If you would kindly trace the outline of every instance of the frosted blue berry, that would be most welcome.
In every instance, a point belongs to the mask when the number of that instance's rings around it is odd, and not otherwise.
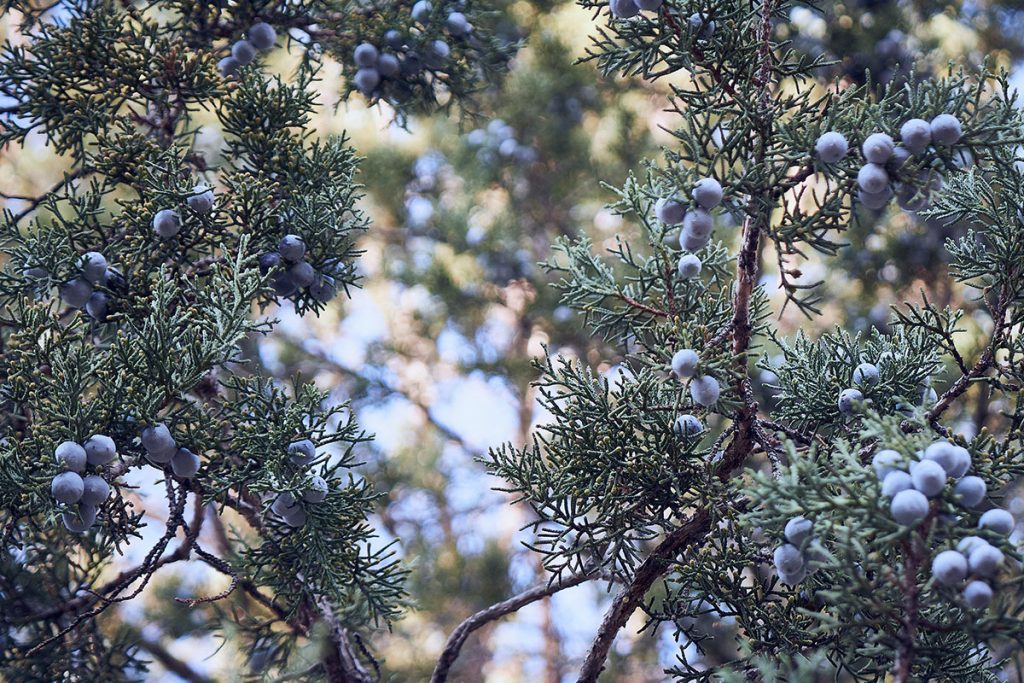
[[[411,15],[414,21],[421,23],[426,23],[429,19],[433,8],[431,3],[427,0],[419,0],[412,6]]]
[[[376,69],[381,78],[389,78],[394,76],[400,71],[400,64],[397,57],[389,53],[384,53],[379,56]]]
[[[926,150],[931,142],[931,129],[929,123],[923,119],[915,118],[907,121],[901,126],[900,133],[901,142],[908,150],[914,154],[921,154]]]
[[[777,571],[778,575],[781,582],[790,586],[796,586],[806,578],[808,573],[806,565],[794,572]]]
[[[962,591],[963,598],[967,605],[973,609],[981,609],[987,607],[991,602],[993,598],[993,592],[990,586],[982,580],[975,580],[968,583]]]
[[[306,247],[304,242],[301,237],[291,234],[285,236],[279,241],[278,248],[278,252],[283,259],[291,263],[296,263],[303,259],[306,252]]]
[[[256,58],[257,50],[253,44],[246,40],[238,40],[232,46],[231,51],[231,55],[240,65],[244,66],[249,64]]]
[[[78,444],[71,441],[64,441],[55,448],[54,456],[57,462],[66,470],[78,473],[84,472],[87,461],[87,452]]]
[[[640,10],[649,11],[657,11],[663,5],[663,0],[634,0]]]
[[[669,225],[675,225],[683,222],[686,212],[686,205],[674,197],[659,199],[655,205],[655,216],[663,223]]]
[[[51,494],[58,502],[69,504],[77,503],[82,497],[84,490],[84,485],[82,477],[76,472],[68,471],[57,474],[51,482]]]
[[[312,298],[322,303],[327,303],[335,297],[337,292],[335,282],[332,277],[325,275],[318,275],[309,287],[309,293]]]
[[[837,400],[837,406],[840,413],[846,416],[853,415],[857,404],[864,400],[864,396],[859,390],[852,388],[847,388],[841,392]]]
[[[872,164],[885,164],[889,159],[893,152],[895,146],[891,137],[884,133],[875,133],[867,137],[862,145],[862,152],[865,159]],[[879,190],[867,190],[876,192]]]
[[[110,486],[101,476],[94,475],[88,475],[83,478],[83,493],[81,499],[81,503],[95,506],[99,506],[106,500],[110,493]]]
[[[955,586],[965,579],[968,571],[968,563],[966,559],[961,553],[954,550],[947,550],[939,553],[933,558],[931,569],[932,576],[937,583],[947,586]]]
[[[68,530],[74,533],[84,533],[95,523],[97,515],[97,510],[96,506],[83,503],[77,506],[76,510],[62,513],[62,522]]]
[[[979,544],[971,550],[968,558],[968,562],[971,573],[983,577],[991,577],[997,572],[1004,559],[1004,555],[1001,550],[987,543]]]
[[[229,77],[235,74],[242,65],[232,56],[228,56],[218,61],[217,67],[218,71],[222,77]]]
[[[888,474],[894,471],[898,471],[904,462],[904,457],[897,451],[890,449],[883,449],[874,455],[872,461],[872,466],[878,479],[883,481]]]
[[[872,163],[863,165],[858,172],[857,179],[858,186],[866,193],[875,194],[883,193],[889,182],[889,177],[883,165]]]
[[[983,513],[978,522],[978,528],[984,528],[1002,535],[1009,535],[1012,531],[1015,525],[1013,517],[1008,511],[996,508]]]
[[[836,163],[845,157],[848,152],[848,143],[845,137],[841,133],[833,131],[829,131],[822,134],[817,140],[815,144],[815,151],[819,159],[826,164],[832,164]]]
[[[691,211],[687,212],[683,220],[683,229],[697,237],[706,237],[711,231],[713,227],[713,218],[709,212],[702,208],[698,208]]]
[[[181,228],[181,221],[176,211],[169,209],[162,209],[156,213],[153,219],[153,231],[160,237],[166,239],[177,235]]]
[[[930,124],[931,136],[935,143],[946,146],[951,146],[957,143],[961,138],[963,134],[961,124],[957,118],[950,114],[941,114],[932,119]]]
[[[390,29],[384,33],[384,42],[393,49],[398,50],[402,49],[405,45],[405,39],[401,32],[394,29]]]
[[[312,503],[319,503],[325,500],[329,491],[328,483],[320,476],[312,476],[307,483],[307,488],[303,491],[302,496],[305,501]]]
[[[940,464],[931,460],[922,460],[912,467],[911,472],[914,488],[928,497],[934,497],[939,495],[945,487],[947,476],[946,472]]]
[[[460,12],[450,12],[447,17],[445,23],[448,32],[455,36],[462,36],[469,32],[470,28],[465,15]]]
[[[802,554],[798,547],[788,543],[780,546],[775,549],[773,555],[773,562],[777,571],[788,573],[795,573],[804,568],[804,559]]]
[[[619,19],[628,19],[637,16],[640,10],[635,1],[636,0],[610,0],[609,5],[612,16]]]
[[[899,205],[903,210],[913,212],[920,211],[928,207],[930,203],[927,193],[911,183],[905,183],[900,190],[897,196],[897,200]]]
[[[316,458],[315,447],[312,441],[307,439],[290,443],[288,446],[289,461],[294,465],[299,466],[307,466]]]
[[[716,207],[721,203],[723,196],[723,190],[721,184],[715,178],[703,178],[696,183],[692,190],[692,196],[696,203],[705,209],[711,209]]]
[[[303,526],[307,520],[307,514],[303,508],[297,506],[287,514],[283,516],[283,521],[291,527],[296,528]]]
[[[108,266],[106,258],[99,252],[92,251],[84,254],[80,257],[78,264],[80,270],[83,278],[93,284],[102,283],[105,278]]]
[[[93,287],[88,281],[83,278],[75,278],[62,285],[60,292],[62,300],[69,306],[73,308],[81,308],[85,306],[93,292]]]
[[[247,35],[249,42],[259,50],[264,51],[271,49],[275,46],[277,38],[276,31],[273,26],[265,22],[260,21],[253,24],[248,30]]]
[[[877,193],[870,193],[859,190],[857,196],[859,202],[868,209],[877,210],[885,208],[893,196],[893,192],[890,186],[887,185],[882,191]]]
[[[853,382],[858,386],[875,386],[879,381],[879,369],[874,365],[870,363],[862,363],[855,368],[853,375]]]
[[[947,471],[949,475],[957,479],[963,476],[969,470],[972,463],[971,456],[968,450],[964,447],[953,445],[954,458],[951,468]]]
[[[892,154],[886,164],[886,170],[892,173],[897,173],[912,157],[910,150],[903,146],[897,145],[894,149]]]
[[[272,270],[280,265],[281,261],[281,255],[277,252],[269,252],[261,255],[258,260],[258,266],[261,274],[265,275]]]
[[[293,494],[284,491],[277,496],[271,506],[272,512],[277,515],[283,517],[294,512],[298,507],[298,503]]]
[[[108,296],[102,292],[93,292],[87,301],[85,308],[90,317],[99,322],[106,321],[109,302]]]
[[[899,492],[913,488],[913,484],[911,476],[907,473],[899,470],[894,470],[887,473],[882,482],[881,491],[882,495],[892,499]]]
[[[353,82],[356,88],[365,96],[370,96],[380,83],[380,74],[376,69],[370,68],[363,68],[358,70],[353,78]]]
[[[177,477],[186,479],[193,478],[199,470],[200,465],[200,461],[199,457],[187,448],[178,448],[171,458],[171,464],[172,470]]]
[[[312,285],[316,278],[316,273],[312,265],[306,261],[300,261],[292,266],[288,271],[289,276],[295,282],[298,287],[303,288]]]
[[[114,459],[117,455],[116,446],[113,440],[107,435],[97,434],[90,437],[83,445],[84,450],[87,456],[87,462],[92,465],[103,465],[108,463]]]
[[[287,298],[297,293],[300,290],[297,284],[287,271],[278,274],[274,279],[272,284],[276,296]]]
[[[710,240],[710,235],[699,235],[695,234],[691,231],[685,229],[680,232],[679,240],[680,246],[683,250],[694,252],[698,251],[706,246]]]
[[[23,269],[22,274],[27,278],[37,280],[45,279],[48,275],[48,271],[44,268],[40,266],[30,266]]]
[[[162,423],[144,428],[141,434],[141,443],[151,460],[161,464],[169,462],[177,448],[177,445],[167,426]]]
[[[673,373],[677,378],[682,379],[692,378],[695,374],[696,368],[699,362],[699,356],[696,351],[689,349],[681,349],[674,354],[671,360],[671,368]]]
[[[971,535],[965,537],[958,542],[956,549],[967,557],[973,549],[982,545],[986,545],[989,543],[984,539],[975,535]]]
[[[923,458],[938,463],[948,475],[953,470],[958,458],[956,447],[948,441],[940,440],[929,445],[924,451]]]
[[[693,401],[697,404],[705,407],[710,406],[717,402],[720,396],[721,389],[717,380],[709,374],[692,379],[690,386],[690,394]]]
[[[709,40],[713,37],[716,27],[714,20],[706,20],[698,13],[693,13],[688,18],[688,22],[691,32],[695,33],[698,40]]]
[[[689,437],[699,435],[704,431],[704,425],[695,415],[688,414],[678,416],[673,426],[673,430],[678,436]]]
[[[698,277],[701,271],[702,265],[700,259],[691,252],[680,257],[677,266],[678,275],[683,279],[690,279]]]
[[[354,61],[357,66],[364,68],[371,68],[376,66],[379,55],[378,49],[372,44],[364,42],[356,47],[353,54]]]
[[[190,196],[186,200],[189,207],[194,211],[201,214],[207,214],[213,209],[215,198],[213,190],[205,184],[200,183],[195,185]]]
[[[927,516],[929,509],[929,502],[925,495],[919,491],[911,489],[898,492],[893,498],[890,507],[890,511],[893,518],[897,523],[906,526],[915,525]]]
[[[428,43],[426,54],[426,60],[431,67],[436,68],[440,68],[450,55],[450,48],[447,43],[442,40],[435,40]]]
[[[987,487],[985,481],[979,477],[975,476],[966,476],[956,483],[953,493],[958,502],[965,507],[970,508],[977,507],[985,498],[987,491]]]
[[[784,535],[786,540],[791,544],[799,548],[803,546],[805,542],[810,539],[813,529],[813,523],[802,516],[797,516],[789,519],[784,528]]]

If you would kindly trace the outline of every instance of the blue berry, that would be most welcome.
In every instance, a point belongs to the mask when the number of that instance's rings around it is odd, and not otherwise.
[[[893,192],[890,186],[887,185],[882,191],[877,193],[870,193],[859,190],[857,196],[859,202],[869,209],[878,210],[885,208],[893,196]]]
[[[434,40],[428,44],[426,54],[426,60],[429,65],[434,68],[440,68],[450,55],[450,48],[447,43],[441,40]]]
[[[962,554],[954,550],[947,550],[937,554],[933,559],[931,569],[932,576],[936,582],[946,586],[955,586],[965,579],[968,571],[968,563]]]
[[[383,53],[378,59],[376,70],[381,78],[389,78],[394,76],[400,71],[400,64],[398,58],[389,53]]]
[[[289,461],[294,465],[299,466],[307,466],[316,458],[315,447],[312,441],[306,439],[290,443],[288,446]]]
[[[928,122],[917,118],[906,121],[901,127],[900,132],[901,141],[906,148],[914,154],[921,154],[926,150],[931,142],[931,130]]]
[[[975,580],[968,583],[963,590],[962,594],[965,601],[970,608],[975,609],[981,609],[987,607],[991,602],[993,598],[993,592],[990,586],[982,580]]]
[[[178,448],[171,458],[171,464],[172,470],[176,476],[185,479],[189,479],[194,477],[198,471],[201,463],[198,456],[186,448]]]
[[[929,502],[925,495],[919,491],[911,489],[898,492],[893,498],[890,507],[891,515],[896,522],[904,526],[911,526],[915,525],[927,516],[929,509]]]
[[[273,288],[276,296],[286,298],[294,295],[299,291],[299,287],[287,271],[279,273],[274,279]]]
[[[293,513],[299,507],[294,495],[288,492],[283,492],[277,496],[271,506],[272,512],[277,515],[283,517]]]
[[[884,478],[882,482],[881,491],[882,495],[891,498],[901,491],[907,490],[913,488],[913,484],[911,476],[905,472],[897,470],[892,470]]]
[[[85,442],[83,446],[87,456],[88,463],[92,465],[101,465],[106,464],[113,460],[117,455],[116,446],[113,440],[107,435],[97,434],[92,436]]]
[[[681,231],[679,238],[680,247],[684,250],[692,252],[698,251],[706,246],[710,240],[710,235],[697,235],[685,229]]]
[[[677,271],[679,276],[684,279],[690,279],[698,277],[701,271],[702,265],[700,259],[691,252],[680,257],[677,266]]]
[[[709,212],[702,208],[698,208],[687,212],[683,220],[683,229],[687,231],[696,237],[705,237],[710,234],[713,227],[713,218]]]
[[[640,9],[634,0],[610,0],[609,5],[612,16],[618,19],[627,19],[635,17],[639,14]]]
[[[961,138],[963,134],[961,124],[957,118],[950,114],[941,114],[932,119],[930,124],[931,136],[935,143],[946,146],[951,146],[957,143]]]
[[[97,510],[95,506],[82,503],[77,506],[77,510],[62,513],[62,522],[69,531],[76,533],[83,533],[89,529],[95,522],[97,515]]]
[[[690,386],[690,394],[693,401],[697,404],[705,407],[710,406],[717,402],[720,396],[721,389],[717,380],[709,374],[692,379]]]
[[[213,190],[207,185],[201,183],[194,186],[192,193],[186,200],[189,207],[194,211],[201,214],[206,214],[213,210],[215,198]]]
[[[670,225],[675,225],[683,222],[686,212],[686,205],[674,197],[659,199],[655,205],[655,215],[661,222]]]
[[[309,287],[309,293],[312,298],[322,303],[327,303],[335,297],[337,292],[335,282],[332,277],[325,275],[319,275]]]
[[[412,6],[411,15],[413,20],[419,23],[427,23],[430,17],[433,8],[431,3],[427,0],[419,0]]]
[[[447,17],[445,23],[448,32],[454,36],[462,36],[466,34],[470,31],[470,27],[466,17],[462,12],[450,12]]]
[[[904,457],[897,451],[890,449],[884,449],[874,455],[872,461],[872,466],[878,479],[883,481],[888,474],[894,471],[898,471],[904,462]]]
[[[110,493],[110,486],[101,476],[94,475],[88,475],[83,478],[83,493],[81,498],[81,502],[88,505],[99,506],[106,500]]]
[[[691,32],[695,33],[698,40],[709,40],[713,37],[716,27],[714,20],[706,20],[698,13],[693,13],[688,18],[688,22]]]
[[[857,176],[857,182],[859,186],[865,193],[876,194],[884,192],[889,182],[889,178],[883,166],[872,162],[861,167]]]
[[[845,137],[841,133],[833,131],[829,131],[820,135],[815,144],[815,151],[819,159],[826,164],[832,164],[836,163],[845,157],[848,152],[848,143]]]
[[[67,305],[73,308],[81,308],[85,306],[93,292],[93,288],[91,284],[83,278],[75,278],[62,285],[60,293],[63,300]]]
[[[232,56],[228,56],[218,61],[217,68],[221,76],[226,78],[234,75],[242,65]]]
[[[695,415],[688,414],[678,416],[673,426],[673,430],[678,436],[689,437],[699,435],[704,431],[704,425]]]
[[[958,458],[955,446],[949,442],[944,440],[940,440],[929,445],[924,451],[923,458],[938,463],[947,474],[951,473]]]
[[[1012,515],[1005,510],[996,508],[985,512],[980,518],[978,524],[978,528],[985,528],[998,534],[1003,535],[1009,535],[1015,526],[1015,522]]]
[[[358,90],[365,96],[370,96],[380,83],[380,74],[376,69],[370,68],[362,68],[358,70],[353,78],[353,83]]]
[[[894,147],[894,143],[891,137],[884,133],[875,133],[867,137],[862,145],[862,152],[865,159],[872,164],[885,164],[893,153]],[[878,191],[876,190],[867,190],[870,191]]]
[[[862,363],[855,368],[853,375],[853,382],[858,386],[875,386],[879,381],[879,369],[874,365],[870,363]]]
[[[231,51],[231,55],[240,65],[244,66],[249,64],[256,58],[257,50],[253,44],[246,40],[238,40],[232,46]]]
[[[288,271],[289,276],[299,288],[308,287],[313,284],[316,278],[316,273],[312,265],[305,261],[300,261],[292,266]]]
[[[671,368],[673,373],[677,378],[682,379],[692,378],[695,374],[696,368],[699,362],[699,356],[696,351],[689,349],[681,349],[674,354],[671,360]]]
[[[857,404],[864,400],[864,396],[859,390],[852,388],[847,388],[841,392],[837,400],[837,406],[840,413],[845,416],[849,416],[854,414]]]
[[[985,577],[991,577],[998,571],[999,567],[1004,561],[1004,555],[1001,550],[987,543],[979,544],[971,550],[968,559],[970,570],[974,575]]]
[[[958,481],[954,487],[954,496],[962,506],[969,508],[976,508],[984,499],[987,492],[987,486],[982,478],[975,476],[967,476]]]
[[[977,547],[988,544],[987,540],[975,535],[971,535],[965,537],[958,542],[957,546],[957,550],[963,554],[968,555]]]
[[[51,494],[58,502],[69,504],[77,503],[82,497],[84,490],[84,483],[82,478],[77,472],[67,471],[56,475],[51,482]]]
[[[723,196],[723,190],[721,185],[715,178],[703,178],[696,183],[692,190],[692,196],[696,203],[705,209],[711,209],[716,207],[721,203]]]
[[[938,496],[945,487],[947,476],[946,472],[939,463],[929,460],[924,460],[917,463],[911,470],[911,476],[915,489],[930,498]]]
[[[87,452],[77,443],[70,441],[65,441],[58,445],[54,452],[54,456],[56,460],[65,470],[78,473],[84,472],[87,461]]]
[[[161,423],[144,428],[141,434],[141,443],[152,461],[162,464],[169,462],[177,448],[177,445],[167,426]]]
[[[329,487],[326,481],[321,476],[313,476],[308,480],[307,488],[303,491],[302,496],[305,501],[312,503],[319,503],[325,500],[329,491]]]
[[[794,546],[800,548],[811,538],[813,530],[813,523],[802,516],[797,516],[788,520],[784,528],[784,535],[786,540]]]
[[[253,24],[248,30],[247,35],[249,42],[259,50],[264,51],[271,49],[275,46],[277,38],[276,31],[273,26],[265,22],[260,21]]]
[[[788,573],[794,573],[804,568],[804,558],[798,547],[788,543],[777,547],[773,553],[773,561],[777,571]]]
[[[95,320],[99,322],[104,322],[107,317],[109,300],[107,295],[102,292],[93,292],[87,301],[85,307],[88,314]]]
[[[912,156],[911,152],[905,147],[897,145],[894,149],[892,154],[886,164],[886,170],[894,173],[898,172],[911,158]]]
[[[277,252],[269,252],[261,255],[258,260],[258,266],[261,274],[265,275],[275,268],[279,266],[281,262],[281,255]]]
[[[156,213],[153,219],[153,231],[160,237],[166,239],[177,235],[181,228],[181,221],[176,211],[169,209],[162,209]]]
[[[951,468],[947,471],[949,475],[955,478],[960,478],[970,469],[972,462],[971,456],[969,452],[966,448],[959,446],[953,446],[954,456],[953,462]]]
[[[401,32],[394,29],[387,30],[384,35],[384,42],[393,49],[398,50],[402,49],[405,45],[405,39]]]
[[[105,280],[108,264],[104,256],[98,252],[92,251],[84,254],[80,257],[78,264],[79,268],[84,279],[93,284],[101,283]]]
[[[306,250],[305,244],[301,237],[291,234],[283,236],[278,245],[278,252],[283,259],[291,263],[296,263],[304,257]]]
[[[372,44],[364,42],[355,48],[353,56],[355,64],[362,68],[372,68],[376,66],[379,55],[378,49]]]

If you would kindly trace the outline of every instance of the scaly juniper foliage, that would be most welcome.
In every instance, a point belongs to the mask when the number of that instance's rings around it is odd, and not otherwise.
[[[1022,613],[1020,553],[1008,535],[1014,519],[998,508],[1003,488],[1021,474],[1020,339],[1024,194],[1016,162],[1022,122],[1004,73],[951,68],[943,77],[901,79],[897,85],[819,82],[828,60],[794,51],[773,29],[798,4],[786,1],[686,3],[586,2],[600,22],[589,57],[606,73],[653,79],[677,73],[673,110],[679,121],[663,160],[621,187],[615,210],[642,227],[646,240],[619,242],[603,256],[585,239],[562,240],[547,268],[559,275],[563,301],[583,314],[592,329],[628,351],[634,377],[610,385],[584,366],[552,355],[538,364],[542,402],[553,418],[527,447],[496,449],[486,461],[512,494],[536,514],[534,548],[551,574],[550,581],[477,614],[451,635],[433,680],[444,681],[471,631],[540,598],[587,581],[607,582],[614,596],[581,667],[579,681],[597,681],[616,635],[638,608],[647,614],[650,630],[671,629],[681,646],[672,675],[680,680],[801,679],[815,674],[860,680],[991,680],[1018,655]],[[781,291],[781,304],[817,317],[825,303],[819,283],[803,280],[799,265],[813,252],[833,257],[850,227],[873,219],[879,209],[909,212],[921,220],[971,225],[966,236],[947,242],[953,279],[979,296],[988,334],[981,348],[963,354],[958,313],[922,299],[895,308],[889,331],[784,340],[773,331],[763,273],[769,272]],[[958,433],[944,419],[979,390],[998,394],[1004,407],[977,436]],[[709,244],[691,191],[706,178],[716,178],[725,190]],[[700,356],[693,379],[670,375],[674,353],[689,348]],[[733,641],[731,661],[715,666],[701,656],[706,647],[722,650],[706,620],[719,622],[717,638]],[[751,381],[759,366],[776,377],[770,402],[756,400]],[[702,265],[699,277],[679,277],[693,254]],[[886,449],[896,454],[888,466],[872,460]]]
[[[355,78],[351,56],[358,44],[398,31],[391,48],[400,68],[367,94],[390,104],[400,122],[413,113],[469,103],[482,80],[496,78],[507,59],[507,44],[492,36],[488,14],[440,3],[415,19],[403,2],[372,8],[348,2],[156,3],[86,2],[54,4],[5,2],[2,9],[23,13],[19,39],[8,42],[0,55],[0,145],[10,147],[42,135],[67,164],[61,182],[39,197],[15,197],[21,208],[3,213],[0,333],[3,441],[0,450],[0,504],[5,552],[0,568],[0,667],[11,680],[120,680],[144,678],[145,667],[130,633],[102,626],[107,609],[137,597],[162,566],[191,559],[207,564],[228,579],[223,593],[180,597],[185,605],[242,599],[223,618],[245,636],[267,672],[289,671],[295,648],[312,642],[320,654],[293,674],[304,680],[370,680],[375,663],[359,634],[393,621],[402,606],[404,570],[366,521],[379,494],[352,473],[355,446],[367,438],[344,405],[331,405],[313,384],[286,385],[261,376],[242,360],[241,343],[271,330],[275,321],[253,315],[253,307],[289,299],[299,313],[317,314],[336,293],[357,285],[355,241],[368,225],[358,207],[357,157],[344,137],[318,139],[310,123],[318,108],[314,86],[325,55],[345,64],[347,96]],[[155,543],[139,552],[144,517],[131,481],[141,467],[160,481],[169,513]],[[298,63],[291,76],[267,75],[263,61],[284,50]],[[142,562],[110,571],[111,558],[130,549]],[[205,126],[218,130],[222,144],[197,143]],[[437,47],[426,61],[416,54],[427,44]]]

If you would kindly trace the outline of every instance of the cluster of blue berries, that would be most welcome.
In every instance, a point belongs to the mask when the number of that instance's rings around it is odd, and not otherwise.
[[[862,390],[878,384],[880,377],[879,367],[871,363],[865,362],[858,365],[853,371],[853,382],[856,386],[842,390],[836,403],[841,414],[848,416],[853,414],[858,403],[864,400],[864,396]]]
[[[675,195],[659,199],[655,205],[655,216],[663,223],[670,226],[682,224],[682,229],[678,235],[679,246],[686,252],[698,251],[709,243],[714,221],[710,211],[721,204],[723,196],[722,186],[716,179],[708,177],[698,181],[691,189],[691,200],[687,200]],[[692,253],[681,255],[677,268],[679,276],[685,279],[697,277],[701,271],[701,261]]]
[[[175,476],[185,479],[193,478],[199,470],[200,460],[198,456],[187,448],[179,447],[168,427],[162,423],[157,424],[144,428],[141,434],[141,443],[149,461],[161,467],[169,463]]]
[[[177,235],[182,227],[181,217],[177,211],[172,209],[161,209],[155,213],[152,222],[152,228],[155,234],[162,239],[170,239]],[[214,190],[204,183],[199,183],[193,188],[192,193],[186,198],[186,203],[190,209],[198,214],[204,215],[212,212],[215,202]]]
[[[931,193],[942,188],[944,179],[939,172],[923,168],[912,178],[902,169],[912,157],[925,154],[931,145],[953,147],[963,136],[961,122],[952,114],[940,114],[930,121],[914,118],[904,122],[899,131],[900,144],[896,144],[889,134],[882,132],[873,133],[864,140],[861,150],[865,163],[857,173],[858,199],[865,207],[881,210],[895,195],[900,207],[908,211],[921,211],[929,206]],[[849,149],[847,139],[840,132],[830,131],[821,135],[816,142],[815,150],[820,162],[833,165],[845,157]]]
[[[288,234],[279,241],[277,251],[263,254],[259,259],[259,267],[263,275],[276,270],[273,285],[276,295],[283,297],[293,296],[301,290],[306,289],[312,298],[323,303],[330,301],[336,294],[336,284],[334,278],[322,273],[317,273],[312,264],[305,260],[306,250],[305,242],[298,235]]]
[[[277,38],[276,30],[269,24],[261,21],[253,24],[247,31],[247,39],[240,39],[231,46],[231,54],[218,62],[218,71],[222,76],[227,77],[235,74],[239,68],[250,64],[255,58],[258,51],[268,51],[275,46]]]
[[[107,293],[95,290],[98,285],[110,290],[123,286],[123,276],[117,271],[109,266],[105,257],[100,252],[92,251],[82,255],[78,262],[79,275],[63,284],[60,289],[61,299],[72,308],[85,308],[88,314],[97,321],[104,321],[107,316],[109,298]]]
[[[325,500],[329,492],[329,486],[326,480],[317,475],[311,475],[307,478],[306,485],[299,498],[289,492],[285,492],[278,494],[271,505],[271,511],[289,526],[297,528],[303,526],[308,518],[302,503],[318,504]],[[288,457],[291,464],[297,467],[308,467],[316,458],[315,446],[312,441],[305,439],[289,443],[288,448]]]
[[[54,457],[63,470],[51,480],[51,494],[58,502],[73,507],[62,513],[62,521],[67,529],[76,533],[83,533],[95,523],[99,506],[108,498],[111,489],[106,480],[95,471],[87,474],[87,467],[95,468],[108,464],[117,456],[116,446],[110,437],[98,434],[92,436],[83,444],[67,441],[60,443],[55,450]]]
[[[927,517],[931,508],[930,500],[948,492],[952,500],[963,508],[972,509],[979,507],[986,498],[987,486],[981,477],[966,475],[972,464],[970,453],[964,448],[944,440],[938,440],[910,459],[892,449],[881,450],[872,458],[872,467],[881,484],[881,495],[890,499],[890,514],[898,524],[909,527],[915,526]],[[968,536],[960,541],[956,550],[946,550],[936,554],[932,564],[932,576],[938,584],[957,588],[970,576],[971,580],[964,585],[961,593],[965,603],[973,609],[986,608],[993,596],[990,582],[1004,561],[1003,553],[982,537]],[[1012,516],[1007,510],[995,508],[985,512],[979,517],[978,528],[1003,536],[1008,536],[1016,525]]]
[[[468,133],[466,139],[467,143],[476,149],[477,158],[480,163],[489,166],[496,165],[499,160],[509,159],[519,163],[528,164],[536,161],[538,155],[534,148],[523,144],[517,140],[514,128],[500,119],[494,119],[484,128],[476,129]]]
[[[353,56],[357,71],[353,78],[354,85],[363,95],[369,97],[375,93],[383,80],[404,77],[416,77],[426,69],[443,71],[451,52],[451,47],[446,41],[439,39],[426,39],[420,28],[414,28],[410,37],[395,29],[389,29],[383,36],[383,43],[391,51],[383,51],[374,43],[364,42],[355,48]],[[444,28],[453,39],[464,39],[472,33],[473,27],[463,12],[449,10],[444,17]],[[411,16],[414,22],[421,27],[427,27],[435,17],[434,7],[429,0],[418,0],[411,9]]]
[[[798,584],[814,571],[809,561],[813,559],[820,559],[824,558],[824,552],[813,533],[813,523],[802,516],[797,516],[789,519],[784,528],[784,536],[785,542],[776,548],[773,553],[773,563],[780,580],[787,585],[794,586]]]
[[[716,403],[720,397],[721,389],[719,382],[712,376],[707,374],[697,375],[700,358],[698,353],[692,349],[681,349],[674,354],[671,360],[671,370],[674,376],[681,381],[690,380],[689,388],[690,396],[694,404],[704,407],[708,407]],[[697,435],[703,432],[704,426],[698,418],[691,414],[684,414],[677,418],[674,425],[674,431],[679,435],[688,437]]]
[[[617,19],[630,19],[636,17],[642,11],[656,12],[663,6],[663,0],[609,0],[609,8],[612,16]],[[699,13],[693,13],[688,18],[687,23],[692,34],[699,40],[708,40],[715,34],[715,22],[708,18],[704,17]]]

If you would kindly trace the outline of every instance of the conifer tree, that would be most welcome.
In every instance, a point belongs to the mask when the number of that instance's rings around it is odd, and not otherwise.
[[[3,426],[0,454],[0,504],[5,552],[0,565],[0,668],[10,680],[137,680],[146,677],[135,634],[103,620],[110,607],[136,599],[162,567],[193,559],[227,577],[221,593],[176,596],[184,605],[222,605],[223,627],[245,637],[256,674],[287,673],[295,680],[372,680],[377,663],[362,640],[366,632],[392,622],[403,606],[405,570],[366,520],[379,494],[355,472],[355,447],[367,439],[349,410],[311,383],[284,383],[259,373],[242,353],[242,345],[274,328],[274,318],[253,312],[278,303],[315,316],[337,294],[358,285],[356,240],[368,225],[360,209],[356,154],[344,137],[317,138],[310,122],[319,108],[316,86],[323,61],[332,57],[344,66],[343,97],[358,89],[371,102],[390,107],[399,123],[418,112],[472,105],[473,92],[504,69],[510,43],[494,36],[487,13],[443,3],[389,3],[373,11],[351,2],[115,2],[35,3],[10,1],[2,9],[21,19],[18,34],[0,53],[0,146],[31,145],[40,136],[67,162],[61,180],[41,196],[4,195],[17,209],[5,209],[1,227],[5,266],[0,274]],[[153,502],[135,490],[144,478],[158,479],[167,510],[165,529],[152,533]],[[111,572],[112,559],[128,552],[139,562]],[[291,62],[284,75],[269,68],[280,60]],[[190,677],[187,661],[175,672]]]
[[[968,64],[931,76],[888,84],[821,81],[828,57],[802,54],[774,30],[798,2],[587,3],[600,21],[589,57],[607,74],[656,79],[672,75],[676,126],[662,163],[648,162],[644,176],[628,178],[613,208],[642,231],[642,240],[619,239],[608,254],[598,254],[587,238],[563,239],[546,268],[558,276],[564,302],[580,312],[591,329],[628,353],[632,377],[612,384],[581,364],[551,355],[539,362],[541,400],[553,418],[526,448],[503,447],[484,459],[513,495],[536,515],[532,546],[550,574],[548,581],[478,613],[452,632],[432,680],[453,680],[459,650],[477,628],[559,591],[591,580],[607,586],[613,597],[579,672],[579,681],[597,681],[614,640],[637,609],[646,615],[648,630],[671,629],[680,644],[676,680],[805,680],[815,676],[870,680],[992,680],[1019,659],[1022,608],[1020,555],[1001,493],[1021,474],[1019,348],[1022,222],[1018,159],[1022,122],[1004,72]],[[782,338],[771,326],[780,309],[793,306],[813,320],[827,303],[819,284],[802,278],[802,262],[863,247],[843,241],[868,229],[880,211],[903,212],[916,221],[967,229],[946,241],[951,281],[974,295],[987,337],[967,352],[959,313],[922,297],[894,308],[887,332],[837,330],[819,337]],[[960,405],[984,405],[977,435],[950,424]],[[768,397],[754,395],[755,377],[763,371],[773,376]],[[998,414],[976,398],[982,393],[998,396]]]

